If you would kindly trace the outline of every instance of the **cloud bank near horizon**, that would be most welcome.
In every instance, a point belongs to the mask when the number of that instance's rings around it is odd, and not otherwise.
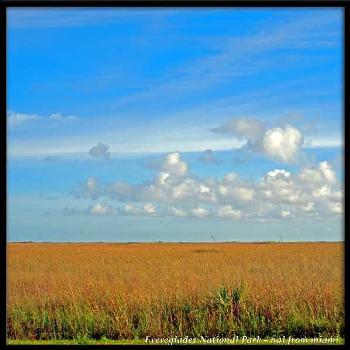
[[[182,158],[180,152],[174,152],[166,155],[152,180],[137,184],[118,181],[102,184],[97,177],[88,177],[73,194],[78,198],[88,198],[95,201],[93,214],[101,215],[114,213],[120,215],[144,215],[206,218],[215,217],[236,220],[258,220],[263,221],[287,219],[298,217],[318,218],[322,217],[339,216],[343,214],[343,189],[331,165],[326,161],[319,162],[317,166],[302,167],[299,172],[294,174],[284,169],[273,169],[260,178],[255,180],[242,179],[237,173],[232,172],[228,173],[222,178],[199,178],[191,173],[190,166]]]

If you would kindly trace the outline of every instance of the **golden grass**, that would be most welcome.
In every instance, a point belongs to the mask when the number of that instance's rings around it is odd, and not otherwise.
[[[147,335],[159,336],[182,335],[218,335],[251,334],[265,336],[284,334],[312,336],[317,335],[342,335],[344,326],[343,263],[343,243],[273,243],[269,244],[247,243],[191,243],[89,244],[9,243],[7,252],[8,274],[8,337],[16,339],[49,339],[72,338],[82,335],[97,338],[104,336],[115,339],[132,339]]]

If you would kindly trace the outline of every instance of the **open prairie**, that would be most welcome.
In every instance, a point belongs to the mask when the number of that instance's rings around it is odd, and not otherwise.
[[[87,244],[9,243],[7,252],[8,274],[8,303],[7,310],[9,339],[75,339],[82,337],[97,339],[131,340],[147,337],[167,337],[171,336],[208,337],[218,336],[231,337],[238,335],[269,337],[289,336],[300,337],[329,336],[344,336],[343,258],[344,248],[342,243],[140,243],[119,244],[95,243]]]

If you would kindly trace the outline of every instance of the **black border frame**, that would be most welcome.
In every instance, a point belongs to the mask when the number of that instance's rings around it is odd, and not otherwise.
[[[160,7],[164,8],[169,7],[263,7],[319,7],[336,7],[343,8],[348,7],[349,0],[265,0],[183,0],[0,0],[1,6],[8,7]]]
[[[346,140],[350,129],[350,111],[349,106],[350,96],[349,92],[350,76],[349,68],[350,60],[349,54],[350,46],[350,0],[344,0],[236,0],[194,0],[190,1],[184,0],[153,0],[149,1],[135,0],[123,1],[111,0],[0,0],[0,43],[1,81],[0,90],[1,94],[0,109],[4,125],[4,136],[2,140],[1,155],[5,170],[3,174],[3,190],[5,201],[7,197],[7,158],[7,131],[6,127],[7,93],[6,55],[7,41],[7,23],[6,12],[7,8],[26,7],[40,7],[45,8],[60,7],[113,7],[118,8],[129,7],[151,7],[164,8],[173,7],[180,8],[184,7],[227,8],[248,7],[265,8],[282,8],[286,7],[301,8],[309,7],[328,8],[342,8],[344,13],[343,26],[343,81],[344,87],[343,104],[344,160],[344,247],[345,259],[344,263],[345,309],[345,344],[340,346],[346,348],[350,341],[350,326],[349,322],[350,304],[346,300],[348,288],[349,256],[346,251],[350,252],[349,233],[349,226],[347,198],[348,188],[346,179],[350,179],[347,165],[347,161],[350,155],[350,143]],[[14,347],[22,345],[8,345],[6,331],[7,315],[6,311],[7,293],[7,271],[6,267],[7,251],[7,205],[6,202],[4,216],[5,228],[1,236],[1,272],[3,291],[1,299],[2,311],[0,320],[1,328],[1,336],[0,345]],[[40,345],[49,348],[56,345]],[[305,345],[314,348],[319,345]],[[298,345],[289,345],[293,347],[298,347]],[[125,345],[129,347],[138,345]],[[270,345],[262,345],[266,348]],[[215,348],[221,346],[216,344]],[[257,347],[261,347],[261,345],[255,345]]]

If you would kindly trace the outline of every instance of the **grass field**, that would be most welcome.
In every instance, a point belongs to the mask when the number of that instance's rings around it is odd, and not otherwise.
[[[7,252],[8,276],[8,338],[11,342],[47,340],[60,342],[70,340],[93,342],[100,339],[141,342],[146,338],[193,337],[275,337],[344,337],[343,259],[344,247],[342,243],[197,243],[83,244],[9,243]]]
[[[97,340],[85,338],[84,339],[66,340],[9,340],[7,345],[152,345],[144,340],[115,340],[105,339]],[[254,342],[248,342],[244,340],[240,340],[233,342],[221,343],[223,342],[211,343],[206,343],[199,338],[196,343],[181,343],[181,345],[242,345],[275,345],[279,346],[284,345],[295,345],[297,343],[289,342],[287,337],[284,342],[278,342],[277,339],[272,340],[267,338],[265,338],[258,343]],[[331,342],[326,338],[323,339],[326,341],[317,343],[317,345],[342,345],[345,343],[343,338],[333,338]],[[299,342],[298,345],[315,345],[313,338],[306,338],[303,342]],[[153,345],[165,345],[169,345],[169,341],[168,343],[154,343]]]

